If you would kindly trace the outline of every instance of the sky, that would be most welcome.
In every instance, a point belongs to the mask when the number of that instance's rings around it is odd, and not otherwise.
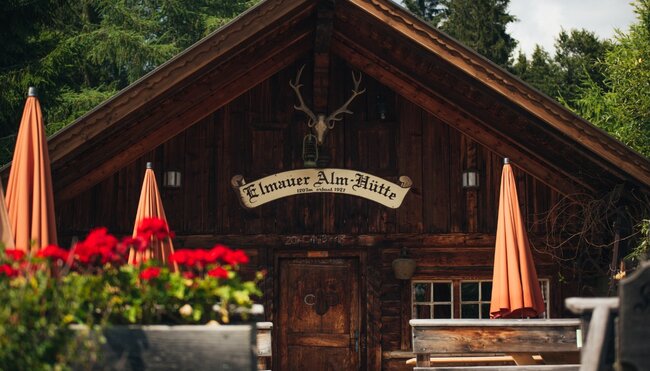
[[[555,39],[563,27],[567,30],[575,28],[579,29],[583,28],[594,32],[599,38],[604,39],[614,37],[616,27],[622,31],[627,31],[629,25],[636,21],[633,7],[629,4],[631,0],[510,0],[509,13],[517,17],[520,21],[508,25],[507,31],[518,41],[518,48],[530,56],[536,44],[540,45],[553,56],[555,50],[554,45]]]

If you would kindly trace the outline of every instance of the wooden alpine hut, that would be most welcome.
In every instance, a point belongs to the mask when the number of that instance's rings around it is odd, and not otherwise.
[[[546,218],[560,200],[579,194],[598,196],[622,187],[626,196],[650,191],[650,162],[520,80],[388,0],[265,0],[92,110],[49,140],[59,235],[61,242],[83,236],[94,226],[103,225],[116,234],[130,235],[146,162],[153,162],[176,248],[207,247],[220,243],[245,250],[252,257],[247,272],[265,269],[268,273],[263,284],[266,319],[273,322],[273,370],[405,370],[405,359],[412,357],[409,319],[485,317],[492,270],[500,175],[504,157],[509,157],[516,174],[520,204],[534,249],[534,257],[550,317],[562,317],[564,297],[578,293],[576,285],[561,282],[566,273],[546,247],[551,238]],[[393,262],[410,258],[416,270],[397,279]],[[633,197],[624,196],[619,203],[633,203]]]

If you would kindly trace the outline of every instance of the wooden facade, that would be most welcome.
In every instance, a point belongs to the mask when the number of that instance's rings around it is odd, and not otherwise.
[[[578,192],[602,193],[619,184],[646,193],[650,187],[649,162],[494,65],[385,0],[315,1],[267,0],[102,105],[50,140],[58,229],[63,240],[84,236],[91,227],[102,225],[118,235],[131,233],[146,161],[152,162],[159,178],[167,169],[182,173],[181,189],[161,188],[169,225],[176,233],[175,247],[209,247],[219,242],[247,250],[252,260],[246,271],[268,270],[263,286],[267,320],[274,322],[274,369],[403,370],[410,355],[411,282],[395,279],[391,264],[404,246],[418,264],[413,280],[491,280],[500,177],[503,157],[511,157],[516,172],[520,204],[533,242],[538,273],[550,283],[550,316],[563,316],[562,300],[574,287],[559,284],[559,266],[543,248],[547,234],[545,217],[558,200]],[[364,199],[334,194],[313,194],[284,198],[251,210],[242,207],[231,187],[231,178],[238,173],[252,179],[302,167],[302,141],[308,130],[305,115],[292,107],[298,102],[288,82],[304,64],[303,91],[307,103],[318,112],[332,112],[348,98],[352,85],[351,71],[362,72],[364,93],[350,104],[352,111],[328,133],[324,148],[331,157],[328,167],[360,170],[396,182],[400,175],[410,176],[414,185],[400,208],[391,209]],[[462,189],[461,173],[469,168],[480,171],[480,188]],[[462,317],[457,304],[451,309],[455,318]],[[460,298],[460,289],[454,282],[453,297]]]

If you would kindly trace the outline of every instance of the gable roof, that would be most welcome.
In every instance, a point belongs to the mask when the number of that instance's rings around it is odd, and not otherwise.
[[[554,101],[448,36],[438,31],[389,0],[358,0],[338,1],[334,6],[332,0],[266,0],[208,36],[97,107],[49,139],[55,193],[59,199],[68,199],[91,187],[213,112],[254,86],[313,51],[321,31],[317,26],[319,5],[333,6],[331,34],[327,35],[329,52],[338,55],[355,68],[369,75],[496,153],[508,157],[522,169],[564,194],[580,191],[599,192],[623,183],[650,191],[650,161]]]

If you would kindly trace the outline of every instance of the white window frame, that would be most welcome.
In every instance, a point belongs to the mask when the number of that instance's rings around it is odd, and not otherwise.
[[[479,316],[481,316],[481,304],[490,302],[481,301],[482,295],[479,296],[479,301],[462,301],[462,283],[479,282],[479,290],[482,290],[480,282],[491,282],[491,279],[470,278],[468,279],[457,278],[449,279],[438,279],[415,279],[411,280],[411,318],[416,318],[416,305],[428,305],[430,309],[430,318],[433,318],[433,308],[434,304],[444,304],[451,305],[451,318],[455,318],[456,309],[462,319],[462,304],[479,304]],[[451,301],[435,302],[434,300],[433,283],[446,283],[451,285]],[[545,309],[542,318],[550,318],[550,278],[539,278]],[[417,302],[415,299],[414,285],[420,283],[431,284],[431,301],[427,302]],[[455,296],[456,288],[461,296],[456,300]]]
[[[435,280],[411,280],[411,318],[417,318],[415,309],[417,305],[424,306],[429,306],[430,310],[430,317],[427,319],[435,318],[433,317],[434,309],[434,305],[439,304],[446,305],[450,305],[451,309],[451,318],[454,319],[454,305],[455,301],[454,292],[454,284],[453,280]],[[436,283],[445,283],[450,285],[451,295],[451,301],[434,301],[434,293],[433,284]],[[430,301],[419,302],[415,300],[415,293],[413,289],[417,283],[425,283],[430,285],[431,297]]]
[[[490,301],[481,300],[483,299],[482,290],[482,284],[480,283],[487,282],[492,283],[492,280],[487,280],[472,279],[468,280],[458,280],[460,296],[459,301],[459,315],[462,319],[462,308],[463,304],[478,304],[478,308],[479,318],[483,318],[482,315],[482,304],[490,304]],[[479,292],[478,291],[479,296],[477,301],[469,300],[471,301],[463,301],[462,288],[462,283],[477,283]]]

